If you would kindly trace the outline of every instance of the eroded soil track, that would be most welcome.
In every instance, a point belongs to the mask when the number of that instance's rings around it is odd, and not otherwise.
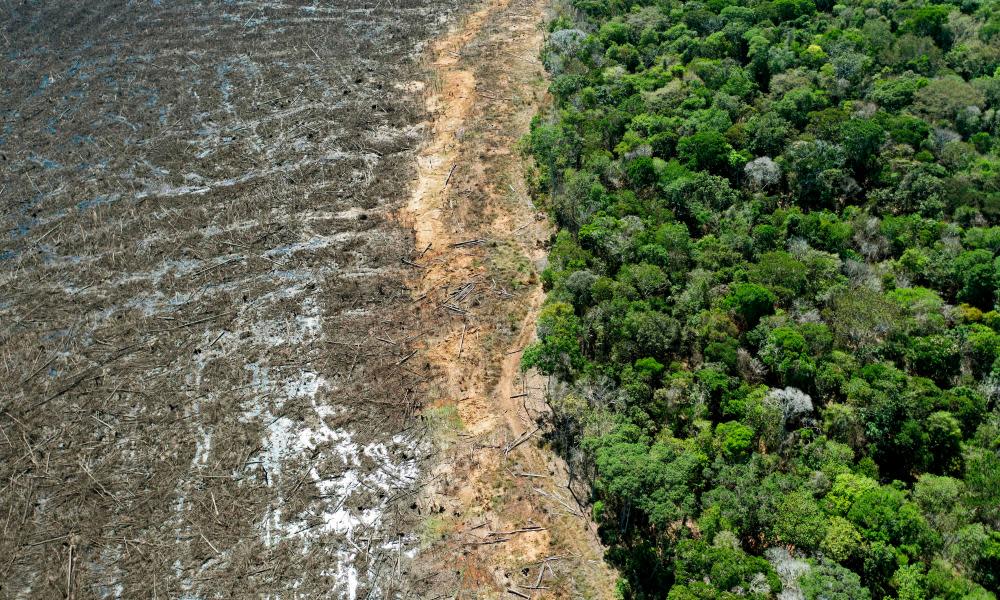
[[[585,511],[571,492],[564,463],[539,444],[546,429],[543,381],[519,373],[520,351],[531,341],[543,294],[537,274],[545,258],[543,243],[551,235],[546,219],[533,208],[524,180],[524,165],[516,147],[545,97],[546,82],[539,58],[547,3],[528,0],[488,0],[433,46],[434,85],[427,92],[432,119],[429,142],[418,157],[418,179],[403,219],[412,223],[417,238],[410,262],[415,299],[425,323],[433,323],[414,358],[434,369],[425,418],[435,433],[435,455],[425,474],[425,484],[412,506],[421,516],[421,548],[410,575],[414,592],[427,597],[470,598],[506,597],[610,597],[615,579],[602,560],[602,551]]]

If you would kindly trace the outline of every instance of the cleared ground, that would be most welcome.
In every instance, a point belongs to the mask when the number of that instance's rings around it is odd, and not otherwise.
[[[615,575],[602,559],[603,551],[588,516],[587,489],[572,488],[566,464],[545,445],[551,427],[543,377],[519,373],[520,352],[533,338],[543,295],[538,270],[544,266],[546,242],[552,234],[546,218],[532,204],[526,177],[531,169],[516,147],[546,98],[547,83],[539,58],[545,25],[551,18],[551,4],[534,0],[484,0],[450,32],[435,39],[429,53],[438,86],[428,96],[431,135],[418,156],[418,180],[403,216],[413,223],[417,240],[413,274],[415,302],[429,328],[414,357],[431,362],[433,375],[425,415],[434,433],[434,457],[413,506],[424,518],[419,528],[422,544],[410,578],[421,597],[459,599],[516,598],[612,598]]]
[[[427,135],[420,55],[427,40],[450,21],[454,0],[342,1],[301,6],[244,1],[203,5],[153,2],[0,2],[3,62],[0,74],[0,597],[48,598],[404,596],[408,558],[420,543],[413,500],[431,445],[419,410],[430,366],[412,352],[425,324],[414,316],[401,257],[412,256],[413,235],[390,217],[408,197],[415,151]]]

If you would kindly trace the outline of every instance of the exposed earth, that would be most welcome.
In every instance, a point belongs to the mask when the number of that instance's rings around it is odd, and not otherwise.
[[[545,242],[552,233],[544,215],[533,208],[525,181],[527,165],[515,148],[545,98],[544,72],[539,57],[548,6],[529,0],[489,0],[433,46],[433,65],[438,85],[427,101],[433,116],[430,140],[419,156],[418,181],[404,215],[416,232],[414,288],[424,322],[436,323],[417,354],[428,359],[435,373],[427,414],[436,432],[435,457],[428,484],[414,505],[424,516],[423,547],[414,577],[423,596],[457,598],[524,597],[611,598],[615,577],[602,559],[602,551],[586,509],[578,501],[563,461],[540,445],[547,430],[546,380],[519,372],[520,352],[534,337],[534,326],[544,295],[537,275],[545,260]]]
[[[545,430],[544,381],[520,377],[517,352],[530,340],[542,293],[536,275],[550,231],[531,205],[516,144],[542,101],[546,85],[538,59],[546,6],[524,0],[492,0],[467,8],[450,0],[348,1],[332,6],[245,2],[205,6],[183,3],[44,2],[1,6],[4,61],[0,85],[0,598],[402,597],[606,597],[614,586],[588,519],[569,488],[564,465],[540,444]]]

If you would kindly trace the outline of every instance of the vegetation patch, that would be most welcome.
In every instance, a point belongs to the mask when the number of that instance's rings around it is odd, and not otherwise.
[[[554,376],[555,442],[592,491],[593,510],[624,598],[994,598],[1000,582],[1000,315],[997,311],[1000,253],[1000,119],[1000,11],[995,1],[882,3],[820,0],[686,1],[574,0],[552,24],[542,58],[552,77],[553,108],[535,119],[525,146],[536,162],[535,193],[558,226],[542,278],[549,295],[538,321],[538,342],[524,351],[522,365]]]

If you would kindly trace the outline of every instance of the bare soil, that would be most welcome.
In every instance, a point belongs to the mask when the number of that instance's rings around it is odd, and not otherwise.
[[[434,432],[435,452],[426,483],[413,506],[423,516],[422,543],[411,578],[421,596],[454,598],[523,597],[610,598],[615,577],[606,564],[587,511],[571,490],[565,464],[542,444],[548,412],[544,397],[545,382],[537,376],[523,376],[519,370],[520,352],[533,338],[535,321],[544,296],[537,275],[545,260],[544,242],[552,235],[544,215],[534,210],[526,189],[524,160],[515,148],[541,104],[546,101],[544,72],[538,58],[543,36],[542,24],[548,21],[547,4],[525,0],[487,0],[433,46],[434,85],[426,101],[432,116],[430,140],[418,156],[418,178],[402,219],[412,222],[416,237],[413,285],[424,323],[433,324],[417,355],[435,370],[425,417]]]

